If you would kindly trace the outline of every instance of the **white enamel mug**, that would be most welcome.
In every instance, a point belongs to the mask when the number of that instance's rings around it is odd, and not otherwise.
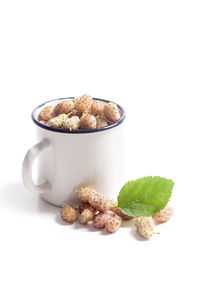
[[[77,196],[73,190],[85,185],[90,185],[94,187],[102,193],[116,199],[122,185],[124,165],[123,156],[123,122],[125,118],[125,113],[123,108],[118,105],[122,113],[121,119],[117,122],[111,125],[101,128],[90,130],[79,130],[70,132],[55,128],[45,126],[36,119],[41,109],[48,105],[54,105],[61,100],[72,99],[74,97],[67,97],[53,100],[46,102],[34,109],[32,114],[32,118],[36,126],[38,142],[26,153],[23,163],[22,172],[22,176],[24,184],[29,190],[40,194],[41,198],[55,205],[60,206],[67,204],[77,204]],[[37,158],[37,182],[33,183],[32,172],[32,165]],[[103,99],[92,98],[95,100],[100,100],[106,102],[111,102]]]

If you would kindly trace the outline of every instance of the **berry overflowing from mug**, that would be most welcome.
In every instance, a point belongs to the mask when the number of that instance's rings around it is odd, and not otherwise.
[[[98,128],[102,128],[115,123],[121,119],[122,113],[116,104],[111,102],[107,103],[107,102],[97,100],[88,95],[84,95],[79,98],[76,97],[72,100],[63,100],[57,103],[55,106],[51,105],[46,106],[39,112],[38,119],[42,124],[51,127],[55,128],[59,128],[65,131],[84,130],[90,130]]]

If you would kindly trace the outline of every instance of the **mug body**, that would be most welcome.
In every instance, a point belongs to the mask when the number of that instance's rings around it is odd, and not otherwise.
[[[67,204],[78,204],[77,195],[75,191],[82,186],[87,185],[93,186],[100,192],[115,199],[117,196],[122,185],[124,167],[123,152],[123,120],[114,126],[109,126],[95,130],[71,132],[61,131],[63,130],[48,127],[37,121],[37,117],[40,107],[33,112],[33,119],[36,125],[37,135],[38,141],[44,140],[48,140],[48,146],[39,154],[37,168],[37,178],[38,184],[42,182],[48,182],[51,188],[41,194],[41,198],[55,205],[60,206]],[[120,107],[123,115],[124,113],[123,109]],[[49,105],[48,101],[45,105]],[[122,116],[124,120],[125,115]]]

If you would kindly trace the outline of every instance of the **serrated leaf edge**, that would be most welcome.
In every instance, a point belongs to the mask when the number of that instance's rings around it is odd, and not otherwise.
[[[121,189],[119,193],[117,198],[119,202],[119,196],[122,189],[129,183],[133,182],[137,180],[137,181],[141,181],[143,179],[148,177],[149,178],[158,178],[165,179],[169,181],[171,181],[172,185],[171,190],[169,193],[169,197],[167,201],[164,205],[161,205],[161,210],[159,206],[159,210],[155,212],[152,214],[146,214],[142,215],[130,214],[125,213],[124,209],[122,207],[118,206],[122,212],[128,216],[137,218],[142,216],[146,217],[150,217],[152,216],[163,209],[168,203],[170,199],[173,192],[173,188],[175,184],[173,180],[172,179],[168,179],[164,177],[158,176],[145,176],[140,178],[139,178],[135,180],[131,180],[126,182]]]

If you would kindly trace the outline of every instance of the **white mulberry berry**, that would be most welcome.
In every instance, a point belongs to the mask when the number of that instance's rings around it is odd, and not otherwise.
[[[105,196],[100,194],[99,192],[98,194],[90,197],[89,200],[89,204],[97,210],[102,212],[106,211],[110,209],[112,205],[111,203],[112,203],[110,198],[106,197]]]
[[[120,216],[116,215],[113,216],[110,217],[110,219],[109,217],[105,224],[105,227],[108,232],[113,233],[117,231],[121,225],[122,221],[122,218]]]
[[[110,211],[110,210],[103,213],[100,213],[96,214],[93,220],[94,226],[100,229],[105,227],[105,226],[109,219],[115,215],[113,212],[114,211]]]
[[[95,129],[96,127],[96,119],[93,115],[87,114],[83,114],[80,119],[80,129]]]
[[[76,220],[77,216],[77,212],[75,208],[69,205],[67,205],[63,207],[61,211],[61,216],[63,219],[64,220],[67,222],[72,223]]]
[[[86,208],[80,213],[82,214],[80,214],[78,219],[81,224],[88,224],[88,222],[92,220],[95,214],[93,211],[87,208]]]
[[[105,120],[100,116],[96,116],[96,128],[101,128],[107,126],[108,126],[108,124],[106,120]]]
[[[173,214],[173,208],[169,206],[166,206],[164,209],[154,215],[153,217],[155,224],[160,224],[166,222],[170,219]]]
[[[76,99],[75,104],[76,102],[75,107],[79,112],[84,113],[89,113],[91,112],[91,108],[93,103],[92,97],[89,95],[84,95],[79,98],[81,99]]]
[[[95,190],[94,188],[86,186],[79,189],[78,194],[79,199],[83,202],[88,203],[97,210],[103,212],[108,210],[112,207],[116,205],[116,202],[115,202],[111,199],[107,197],[106,197]]]
[[[105,104],[106,103],[97,100],[93,100],[93,103],[91,109],[91,114],[95,116],[100,115],[102,114]]]
[[[47,106],[43,108],[40,112],[38,116],[38,120],[40,121],[44,121],[46,122],[50,120],[53,116],[52,113],[53,115],[53,106]]]
[[[78,191],[78,197],[80,200],[81,201],[85,203],[88,203],[89,202],[89,198],[94,195],[97,194],[98,194],[96,190],[92,187],[88,186],[84,186],[86,187],[81,187]]]
[[[70,131],[79,129],[80,124],[80,120],[78,116],[73,116],[73,117],[66,119],[63,124],[63,129],[67,129],[70,130]]]
[[[65,100],[60,102],[54,107],[54,111],[53,109],[54,116],[57,116],[64,113],[65,114],[67,114],[73,111],[75,106],[73,100]]]
[[[62,127],[64,123],[65,120],[68,119],[68,115],[64,114],[61,114],[49,120],[46,125],[51,127],[58,128]]]
[[[105,119],[110,123],[114,123],[118,121],[121,117],[121,115],[119,109],[116,104],[109,102],[111,103],[108,103],[104,106],[103,113]]]
[[[136,219],[135,225],[137,229],[140,234],[141,235],[146,239],[150,239],[152,237],[155,224],[152,218],[153,217],[140,217]]]

